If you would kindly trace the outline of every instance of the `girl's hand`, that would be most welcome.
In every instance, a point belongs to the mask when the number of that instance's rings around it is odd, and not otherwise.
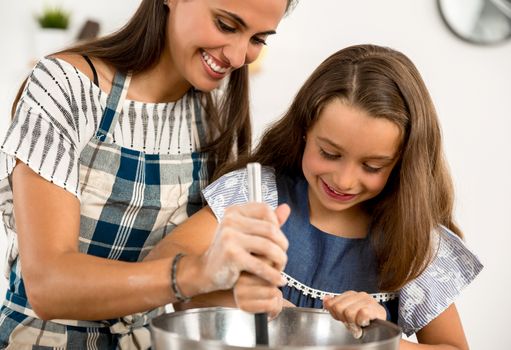
[[[269,318],[272,319],[278,316],[281,311],[284,304],[284,300],[281,292],[278,287],[267,282],[267,281],[248,273],[242,273],[235,285],[233,290],[234,298],[237,307],[245,311],[253,313],[268,313]]]
[[[386,309],[381,305],[370,295],[364,292],[347,291],[335,297],[327,296],[323,299],[324,308],[328,310],[332,316],[334,318],[344,323],[353,336],[358,339],[362,336],[362,327],[368,326],[371,320],[378,319],[386,320]]]
[[[268,205],[261,203],[248,203],[226,209],[224,216],[217,229],[213,241],[207,251],[200,257],[204,275],[209,282],[200,292],[204,293],[214,290],[223,290],[232,288],[240,276],[241,272],[247,272],[267,282],[270,289],[284,284],[285,280],[280,273],[283,269],[287,261],[288,240],[279,228],[287,218],[291,209],[286,205],[281,205],[274,211]]]

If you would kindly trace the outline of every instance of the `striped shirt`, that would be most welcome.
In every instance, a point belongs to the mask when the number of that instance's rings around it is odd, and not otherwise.
[[[155,245],[177,225],[204,205],[200,192],[208,182],[210,168],[206,154],[200,152],[206,133],[201,93],[192,89],[175,103],[147,103],[125,100],[125,94],[129,84],[129,77],[116,74],[111,93],[107,95],[86,76],[71,65],[60,59],[46,58],[38,62],[28,79],[11,125],[4,140],[0,141],[0,209],[9,241],[5,274],[10,281],[0,320],[0,338],[6,341],[22,327],[40,328],[41,336],[36,339],[23,339],[24,342],[59,348],[58,344],[84,343],[93,348],[105,343],[121,347],[129,347],[130,339],[138,332],[135,342],[150,341],[146,326],[149,319],[161,310],[129,316],[120,319],[94,322],[65,320],[50,322],[39,322],[28,301],[23,282],[23,276],[19,262],[13,209],[12,190],[9,178],[18,158],[42,177],[75,195],[80,201],[80,218],[79,251],[86,254],[122,261],[141,261]],[[39,334],[37,329],[30,334]]]

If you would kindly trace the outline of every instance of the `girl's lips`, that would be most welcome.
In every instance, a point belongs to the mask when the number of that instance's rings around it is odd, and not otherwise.
[[[346,202],[344,201],[349,201],[356,197],[356,195],[354,194],[349,194],[341,193],[337,192],[330,187],[322,180],[321,181],[321,182],[323,189],[328,196],[335,200]]]
[[[229,71],[229,66],[223,64],[203,50],[200,51],[202,61],[207,73],[214,79],[221,79],[225,77]]]

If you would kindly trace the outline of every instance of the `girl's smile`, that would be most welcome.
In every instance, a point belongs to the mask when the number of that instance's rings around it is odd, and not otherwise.
[[[302,169],[309,186],[309,201],[311,216],[328,218],[339,218],[339,214],[352,215],[360,210],[360,204],[377,196],[385,186],[393,168],[397,161],[401,139],[401,132],[399,127],[387,119],[370,115],[361,109],[350,105],[346,102],[339,99],[334,99],[326,104],[320,113],[312,127],[307,131],[306,142],[302,162]]]
[[[337,191],[333,188],[329,186],[326,182],[321,179],[320,179],[322,183],[324,191],[329,196],[333,198],[331,199],[337,200],[342,202],[346,202],[351,200],[355,198],[357,194],[352,194],[339,192]]]

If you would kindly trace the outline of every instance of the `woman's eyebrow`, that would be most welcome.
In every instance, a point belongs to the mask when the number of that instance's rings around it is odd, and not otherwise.
[[[219,9],[220,12],[229,17],[236,22],[245,29],[249,28],[248,27],[248,26],[242,18],[236,14],[225,10]],[[276,31],[274,30],[269,30],[262,32],[256,34],[261,35],[271,35],[276,34]]]

